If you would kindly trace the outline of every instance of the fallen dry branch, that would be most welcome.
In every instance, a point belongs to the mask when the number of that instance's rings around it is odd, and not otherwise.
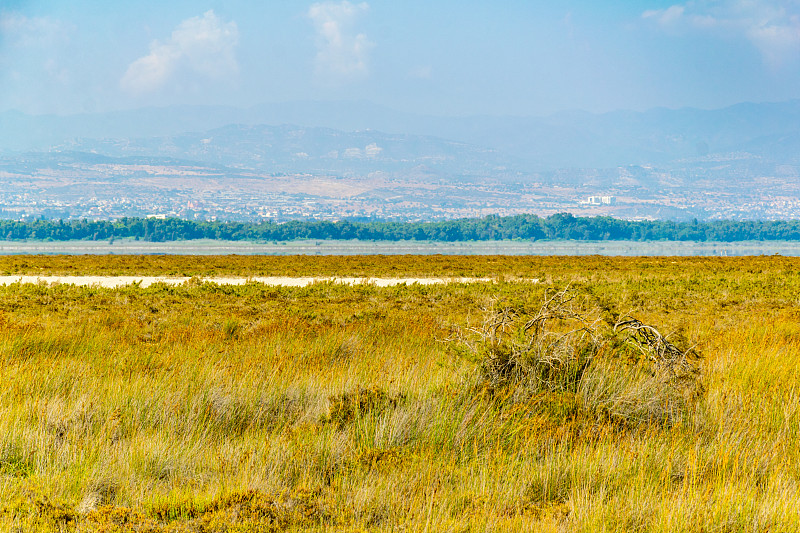
[[[476,387],[497,397],[519,401],[541,393],[576,394],[581,396],[584,411],[603,414],[629,423],[652,422],[671,424],[682,418],[702,391],[696,347],[682,348],[672,342],[655,327],[628,316],[610,326],[601,319],[599,311],[588,305],[579,292],[567,287],[546,296],[533,314],[526,313],[523,306],[500,305],[494,300],[483,310],[484,315],[481,326],[457,330],[451,338],[469,359],[478,363]]]

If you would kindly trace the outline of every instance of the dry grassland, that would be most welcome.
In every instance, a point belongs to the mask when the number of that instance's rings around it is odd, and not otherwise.
[[[103,288],[28,284],[0,287],[0,532],[189,531],[517,531],[790,532],[800,528],[800,260],[780,258],[420,257],[0,257],[0,274],[55,274],[237,276],[496,277],[497,283],[381,287],[322,283],[306,287],[226,286],[191,281],[182,286]],[[638,324],[651,325],[666,336],[648,345]]]

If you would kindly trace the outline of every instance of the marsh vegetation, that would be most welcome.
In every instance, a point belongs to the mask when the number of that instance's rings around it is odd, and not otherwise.
[[[800,261],[782,258],[616,258],[446,257],[206,258],[158,257],[0,257],[0,270],[9,273],[224,276],[284,275],[494,277],[495,283],[379,286],[318,283],[307,287],[225,286],[191,280],[186,285],[109,288],[17,283],[0,289],[0,527],[12,531],[733,531],[794,531],[800,523],[800,301]]]

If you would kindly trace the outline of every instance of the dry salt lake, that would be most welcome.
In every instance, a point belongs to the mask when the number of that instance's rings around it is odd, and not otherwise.
[[[322,282],[340,283],[349,285],[370,284],[381,287],[415,283],[425,285],[451,283],[490,283],[495,280],[488,278],[367,278],[299,277],[252,277],[246,278],[224,277],[197,278],[202,282],[209,282],[225,285],[242,285],[248,283],[261,283],[267,285],[300,287]],[[184,277],[142,276],[49,276],[7,275],[0,277],[0,285],[8,285],[16,283],[53,284],[66,284],[80,286],[95,286],[107,288],[114,288],[132,285],[147,287],[156,283],[164,283],[170,285],[179,285],[189,282],[194,278]],[[529,281],[538,283],[535,279]]]
[[[649,242],[617,241],[506,241],[450,242],[405,241],[391,242],[359,241],[325,241],[255,242],[203,240],[154,243],[124,239],[111,242],[105,241],[30,241],[26,242],[0,241],[0,254],[151,254],[204,255],[398,255],[406,254],[423,255],[437,254],[450,255],[562,255],[566,256],[593,255],[624,256],[742,256],[769,255],[800,256],[800,242],[784,241],[698,242],[653,241]]]

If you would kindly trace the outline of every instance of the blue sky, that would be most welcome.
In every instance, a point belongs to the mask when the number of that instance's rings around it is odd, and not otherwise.
[[[778,101],[800,97],[800,0],[587,1],[523,1],[379,0],[326,2],[217,0],[202,1],[0,0],[0,110],[63,114],[177,104],[253,105],[265,101],[362,99],[404,111],[448,115],[541,115],[573,109],[601,112],[619,109],[641,110],[660,106],[716,108],[744,101]]]

